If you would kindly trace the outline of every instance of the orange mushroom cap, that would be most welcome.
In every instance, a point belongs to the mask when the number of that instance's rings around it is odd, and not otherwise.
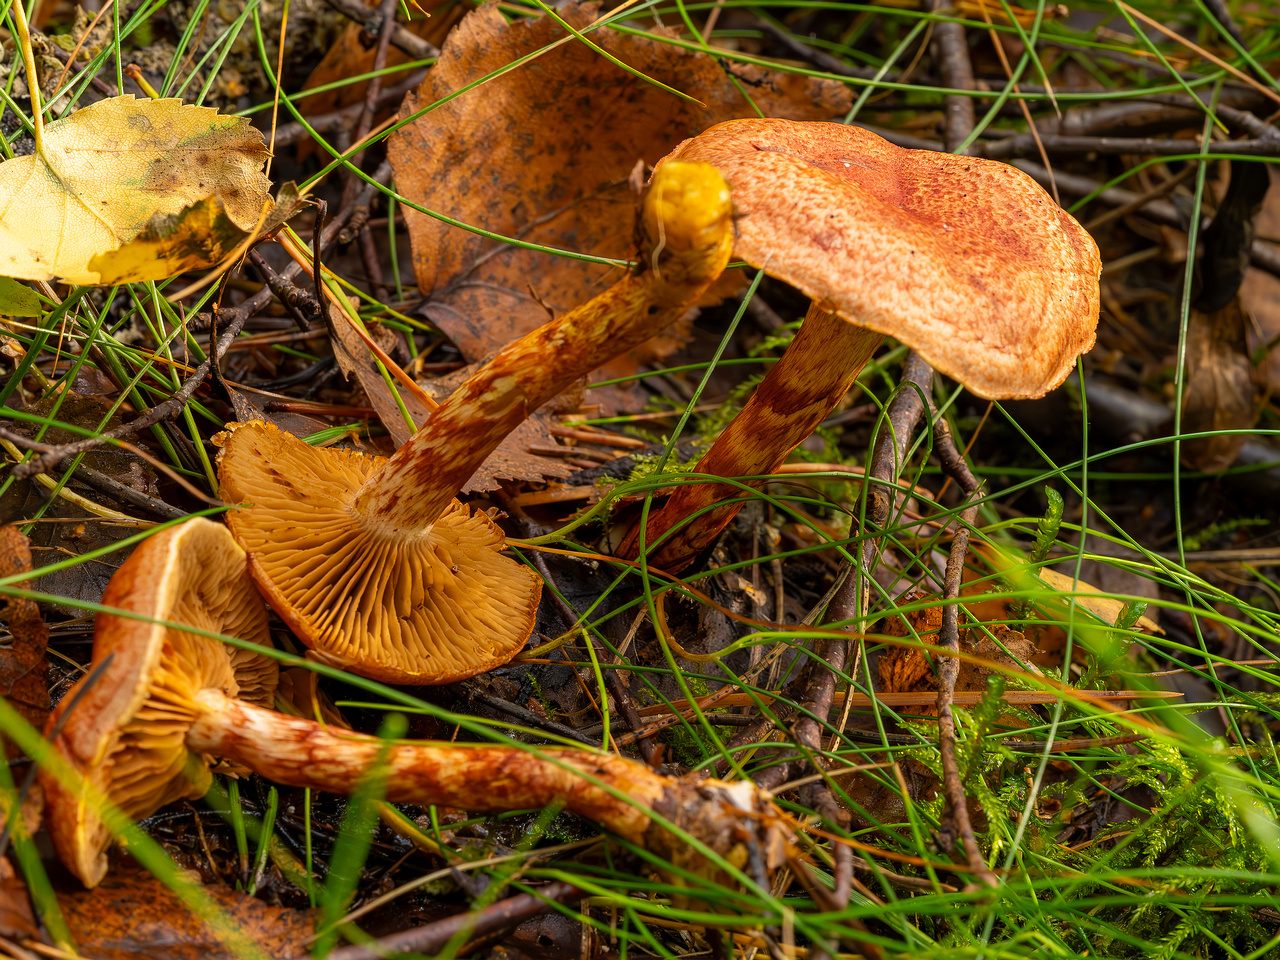
[[[1062,383],[1079,355],[1092,347],[1099,308],[1100,253],[1089,234],[1027,175],[1005,163],[898,147],[867,131],[838,123],[754,119],[723,122],[682,143],[661,162],[699,160],[717,166],[732,188],[736,227],[734,255],[801,290],[827,311],[913,346],[930,364],[984,398],[1038,397]]]
[[[105,852],[112,839],[93,801],[95,795],[107,798],[133,820],[141,819],[173,800],[203,796],[209,786],[211,757],[192,754],[185,745],[186,729],[203,711],[194,702],[195,694],[208,687],[251,702],[269,703],[275,690],[278,664],[271,658],[147,620],[103,613],[96,618],[93,657],[96,664],[110,655],[112,660],[77,701],[78,685],[66,694],[49,720],[49,731],[67,714],[53,745],[82,777],[83,790],[72,794],[56,778],[41,771],[41,785],[46,797],[46,825],[60,858],[88,887],[98,884],[107,869]],[[158,533],[139,545],[113,576],[103,595],[103,604],[157,621],[173,622],[268,645],[266,608],[246,573],[245,556],[224,526],[198,517]]]

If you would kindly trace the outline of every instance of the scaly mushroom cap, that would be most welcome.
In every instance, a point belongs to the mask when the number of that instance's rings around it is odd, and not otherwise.
[[[352,509],[360,485],[386,461],[349,451],[313,447],[271,425],[257,421],[232,425],[220,438],[219,470],[222,499],[243,505],[227,515],[229,527],[249,555],[249,570],[267,600],[319,660],[370,677],[392,683],[439,684],[466,678],[508,662],[533,631],[542,583],[535,573],[501,554],[505,535],[488,517],[453,501],[435,522],[421,528],[396,526]]]
[[[1000,162],[898,147],[865,130],[835,123],[755,119],[724,122],[683,143],[663,160],[699,160],[715,165],[731,185],[737,231],[733,254],[804,292],[827,311],[911,345],[933,366],[984,398],[1038,397],[1062,383],[1079,355],[1092,347],[1099,308],[1100,257],[1093,239],[1026,174]]]
[[[214,688],[229,696],[267,704],[274,692],[278,667],[273,659],[157,623],[110,614],[97,615],[92,658],[95,664],[111,655],[111,662],[79,699],[52,743],[83,779],[84,789],[74,794],[42,770],[40,782],[46,795],[46,824],[60,858],[88,887],[96,886],[107,870],[105,851],[112,839],[94,803],[94,794],[109,800],[135,821],[173,801],[201,796],[208,790],[212,757],[192,755],[185,745],[186,730],[203,711],[194,698],[201,689]],[[173,622],[269,645],[266,609],[246,571],[245,556],[224,526],[198,517],[146,539],[119,568],[104,591],[103,604],[157,620]],[[66,694],[48,723],[50,732],[81,690],[79,684]]]

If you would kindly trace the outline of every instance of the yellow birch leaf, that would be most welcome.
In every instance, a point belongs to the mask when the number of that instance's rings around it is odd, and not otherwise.
[[[99,254],[90,259],[88,268],[99,275],[98,284],[109,285],[164,279],[186,271],[212,267],[232,253],[250,235],[233,221],[218,193],[195,203],[174,215],[158,215],[132,240],[111,251]],[[302,201],[293,182],[283,186],[261,229],[262,234],[273,230],[295,213]],[[256,220],[248,226],[251,231],[256,224]]]
[[[230,221],[243,232],[255,227],[270,184],[261,171],[268,154],[262,135],[246,118],[230,117],[174,99],[152,100],[123,96],[102,100],[45,127],[43,156],[24,156],[0,163],[0,275],[34,280],[62,279],[69,283],[95,285],[102,281],[88,261],[133,239],[158,216],[172,216],[217,193]]]

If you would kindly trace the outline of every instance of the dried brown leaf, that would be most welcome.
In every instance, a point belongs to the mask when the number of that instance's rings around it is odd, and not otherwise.
[[[704,106],[687,102],[611,64],[576,40],[557,46],[528,63],[429,112],[391,138],[389,152],[400,191],[412,201],[488,230],[540,244],[622,259],[631,251],[634,198],[627,179],[639,158],[652,165],[680,141],[721,120],[756,115],[732,79],[712,57],[643,36],[632,36],[601,28],[590,33],[594,42],[638,71],[700,100]],[[417,282],[427,300],[425,312],[474,360],[547,321],[548,308],[558,315],[589,299],[620,277],[616,269],[501,244],[407,209]],[[548,17],[508,24],[495,4],[474,11],[455,29],[419,90],[407,97],[401,115],[407,115],[510,63],[567,35]],[[734,66],[739,82],[765,115],[802,119],[830,119],[848,110],[849,94],[844,85],[760,68]],[[602,368],[604,376],[624,376],[673,346],[652,343]],[[575,29],[587,26],[599,11],[594,4],[569,4],[559,12]],[[674,37],[677,32],[657,30],[655,36]]]
[[[71,932],[85,955],[103,960],[153,960],[157,957],[178,960],[231,960],[238,955],[223,944],[203,921],[196,917],[171,891],[144,870],[119,865],[95,889],[59,895],[59,902]],[[270,956],[291,957],[304,953],[304,941],[313,934],[316,912],[272,907],[255,898],[221,885],[208,885],[203,892]]]
[[[933,662],[938,653],[915,647],[891,647],[881,655],[878,667],[881,693],[937,692],[937,683]],[[1035,646],[1021,633],[1003,624],[993,624],[985,629],[962,629],[959,634],[962,649],[976,656],[1010,668],[1024,669],[1005,652],[1005,648],[1024,663],[1031,664],[1037,652]],[[943,619],[943,607],[934,606],[891,617],[883,624],[882,631],[885,636],[916,637],[932,647],[936,646]],[[960,692],[985,690],[987,679],[994,671],[970,660],[961,660],[955,689]],[[935,706],[916,707],[916,712],[930,716],[937,715]],[[934,595],[903,598],[911,602],[939,599]],[[986,634],[986,629],[991,630],[999,644]],[[907,629],[908,621],[915,634]]]
[[[17,939],[35,938],[39,940],[40,932],[36,924],[24,881],[20,878],[7,858],[0,858],[0,936]]]
[[[561,461],[529,453],[531,446],[558,446],[543,422],[530,417],[505,438],[501,444],[472,475],[462,489],[462,493],[477,493],[498,489],[502,480],[533,481],[568,476],[573,469]],[[412,434],[370,350],[345,319],[331,310],[330,337],[336,360],[344,376],[354,375],[397,447],[403,445]],[[415,424],[422,425],[432,412],[408,391],[401,389],[399,395]]]
[[[0,694],[30,723],[38,729],[42,728],[50,710],[45,653],[48,640],[48,628],[35,601],[17,596],[0,597],[0,623],[9,636],[0,640]],[[0,526],[0,577],[9,577],[29,572],[32,568],[29,540],[13,525]],[[6,750],[11,757],[19,753],[13,745],[6,742]],[[29,581],[21,581],[13,585],[21,589],[30,589]]]
[[[347,83],[349,78],[373,71],[377,44],[366,47],[360,38],[365,29],[361,24],[347,23],[343,31],[309,76],[301,89],[308,90],[336,83],[341,86],[304,97],[297,104],[302,115],[310,118],[364,102],[369,82]],[[443,42],[449,31],[468,10],[465,5],[428,2],[414,5],[415,11],[422,10],[430,14],[429,18],[415,17],[403,26],[412,33],[437,47]],[[410,58],[393,45],[388,48],[386,67],[391,68],[409,62]],[[302,161],[317,149],[312,140],[308,137],[298,144],[298,160]],[[383,78],[383,89],[400,82],[404,74],[394,74]],[[375,116],[374,123],[380,123],[395,111],[390,110]],[[366,4],[372,8],[377,6],[376,1]]]

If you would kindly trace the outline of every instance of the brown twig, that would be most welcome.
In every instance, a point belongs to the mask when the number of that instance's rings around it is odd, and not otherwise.
[[[944,793],[948,802],[950,817],[960,837],[970,869],[975,876],[991,887],[999,886],[999,881],[984,861],[969,818],[967,802],[957,763],[953,705],[960,660],[952,656],[939,656],[938,661],[938,685],[937,706]],[[939,633],[939,648],[959,652],[958,624],[960,605],[958,601],[961,580],[968,549],[970,529],[976,518],[978,508],[975,502],[962,510],[957,521],[944,576],[943,621]],[[940,458],[944,473],[955,481],[970,499],[981,487],[957,448],[946,420],[939,418],[934,428],[934,450]]]
[[[1053,154],[1078,154],[1085,153],[1115,155],[1155,156],[1192,155],[1200,153],[1200,144],[1193,141],[1169,139],[1077,136],[1046,134],[1039,137],[1046,151]],[[975,152],[983,157],[1001,160],[1034,156],[1039,154],[1039,145],[1031,134],[1017,134],[992,141],[985,141]],[[1280,139],[1271,137],[1255,139],[1213,141],[1204,145],[1204,152],[1211,155],[1224,154],[1267,157],[1280,156]]]
[[[933,26],[933,50],[944,85],[954,89],[971,90],[975,87],[973,70],[964,26],[958,22],[938,20]],[[944,97],[945,137],[948,152],[955,152],[973,131],[975,124],[975,108],[973,98],[966,96],[952,95]],[[930,9],[937,14],[950,6],[947,0],[931,0]]]
[[[435,922],[393,934],[365,945],[356,945],[335,949],[327,955],[332,960],[371,960],[407,952],[430,955],[438,953],[458,934],[465,933],[470,940],[457,952],[459,956],[467,953],[477,941],[515,926],[550,909],[552,903],[572,904],[586,896],[585,892],[567,882],[557,880],[539,889],[537,893],[521,893],[474,912],[465,911]],[[303,955],[295,960],[310,960],[309,956]]]
[[[385,68],[391,37],[397,27],[396,19],[396,0],[382,0],[376,18],[366,29],[380,23],[373,67],[374,75],[369,82],[364,100],[364,108],[360,113],[353,138],[355,142],[363,141],[371,129],[377,112],[382,80],[380,72]],[[367,223],[361,223],[359,230],[359,249],[375,298],[382,302],[389,298],[384,283],[376,245]],[[354,192],[359,181],[354,172],[348,171],[347,192]]]
[[[84,464],[74,466],[75,476],[108,496],[124,501],[165,519],[177,519],[188,515],[186,512],[165,502],[119,482],[105,474]],[[64,458],[57,463],[58,469],[65,471],[72,468],[75,461],[71,458]]]
[[[876,70],[872,68],[853,66],[826,52],[804,43],[785,28],[777,24],[767,17],[757,16],[756,21],[758,26],[773,37],[795,55],[827,72],[841,76],[870,79],[875,76]]]
[[[1224,0],[1205,0],[1205,4],[1212,16],[1224,30],[1228,34],[1241,46],[1247,48],[1247,44],[1240,28],[1233,18]]]
[[[217,348],[191,375],[172,396],[151,408],[133,421],[95,436],[70,443],[54,446],[29,460],[14,466],[12,473],[19,478],[47,472],[62,460],[90,450],[116,439],[133,435],[149,427],[179,415],[187,402],[208,376],[212,367],[213,356],[225,350],[242,328],[251,313],[244,307],[257,299],[257,295],[233,310],[220,310],[219,315],[229,318],[225,329],[217,341]],[[265,288],[266,297],[261,298],[263,306],[270,297],[270,290]]]
[[[79,46],[73,51],[65,51],[56,43],[50,42],[44,46],[42,53],[51,54],[65,65],[63,76],[59,78],[59,86],[73,64],[73,58],[79,54]],[[96,92],[105,97],[115,97],[118,92],[115,88],[107,84],[95,75],[90,80],[90,84]],[[105,4],[101,12],[105,12],[110,6]],[[87,30],[83,37],[89,37]]]
[[[436,58],[440,55],[440,50],[433,45],[418,37],[402,25],[397,24],[391,32],[390,43],[415,60]],[[349,19],[368,27],[379,25],[380,11],[369,8],[360,0],[326,0],[330,5]]]
[[[933,369],[913,350],[904,365],[899,391],[890,404],[873,450],[868,473],[867,495],[868,499],[865,530],[882,530],[887,525],[906,449],[925,408],[925,400],[929,395]],[[857,574],[861,611],[864,616],[870,601],[870,571],[875,568],[877,555],[881,547],[879,537],[867,537],[861,545],[859,570]]]
[[[65,457],[57,463],[58,469],[64,472],[71,470],[77,478],[111,497],[127,502],[167,519],[174,519],[187,516],[186,512],[119,482],[107,475],[84,464],[76,465],[73,457]],[[34,441],[25,436],[0,428],[0,437],[21,448],[44,454],[55,449],[52,445]]]
[[[573,728],[557,722],[511,702],[484,692],[473,687],[468,690],[468,696],[533,727],[537,727],[565,738],[597,748],[601,747],[600,741]]]
[[[365,102],[358,102],[327,113],[307,118],[311,129],[318,133],[325,133],[345,126],[357,119],[366,108]],[[399,102],[408,91],[417,87],[425,76],[426,71],[414,71],[403,81],[380,92],[377,103],[378,108],[390,106]],[[311,131],[298,122],[278,126],[275,141],[276,147],[297,142],[310,135]]]
[[[276,271],[256,249],[249,252],[249,260],[257,269],[272,292],[290,314],[300,331],[307,333],[311,332],[311,322],[320,320],[321,308],[315,298]]]
[[[986,867],[980,856],[968,816],[967,805],[955,760],[954,719],[951,712],[959,661],[955,658],[940,658],[938,708],[944,788],[971,864],[985,880]],[[954,40],[948,48],[939,36],[942,58],[941,71],[944,82],[951,86],[969,89],[973,87],[971,65],[961,29],[958,41]],[[973,507],[973,515],[963,515],[952,546],[952,558],[948,562],[944,586],[944,596],[957,597],[959,587],[959,574],[967,548],[968,530],[977,512]],[[974,123],[973,107],[969,103],[967,115],[947,104],[946,149],[953,152],[972,130]],[[957,603],[943,609],[951,615],[951,634],[949,643],[945,618],[940,642],[945,648],[958,651]],[[932,408],[932,388],[931,379],[921,382],[923,402]],[[935,450],[939,447],[939,427],[945,427],[945,421],[940,421],[935,430]],[[1045,170],[1048,181],[1057,189],[1053,175]],[[954,562],[959,543],[959,566]],[[946,0],[935,0],[934,10]]]
[[[1102,189],[1102,184],[1083,176],[1056,171],[1054,177],[1058,187],[1064,193],[1077,196],[1090,194],[1101,189],[1094,199],[1107,204],[1119,207],[1129,205],[1140,198],[1140,194],[1118,187]],[[1186,225],[1174,204],[1167,200],[1153,200],[1136,207],[1134,212],[1153,222],[1170,226],[1183,230]],[[1249,249],[1251,265],[1275,276],[1280,276],[1280,247],[1256,238]],[[1041,165],[1028,161],[1019,161],[1013,164],[1038,181],[1047,182],[1047,172]]]

